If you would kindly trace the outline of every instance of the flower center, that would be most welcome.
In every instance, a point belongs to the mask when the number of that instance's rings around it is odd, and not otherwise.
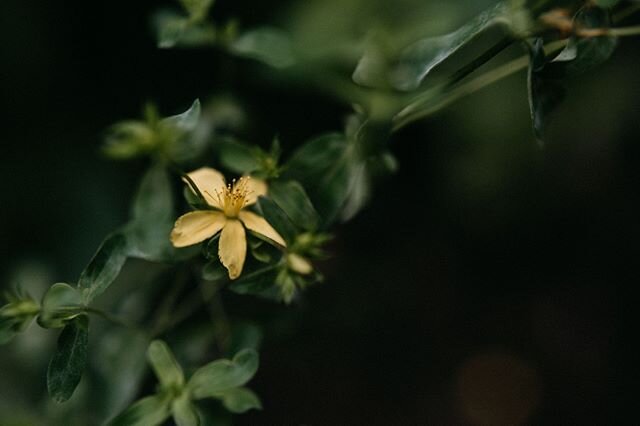
[[[223,209],[224,214],[228,217],[235,218],[243,207],[247,204],[248,196],[251,192],[249,189],[248,184],[249,177],[241,177],[240,179],[234,180],[220,191],[216,190],[216,195],[219,202]]]

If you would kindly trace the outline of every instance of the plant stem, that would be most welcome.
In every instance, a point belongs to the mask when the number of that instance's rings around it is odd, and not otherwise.
[[[525,68],[529,62],[529,55],[524,55],[520,57],[485,73],[461,85],[446,93],[441,98],[433,98],[430,91],[423,94],[416,98],[414,102],[403,109],[394,118],[392,131],[398,131],[406,125],[430,115],[440,110],[454,102],[489,85]],[[567,40],[561,40],[549,44],[544,50],[550,52],[558,50],[566,45]],[[428,104],[434,101],[432,105]]]
[[[503,37],[503,38],[468,64],[456,71],[444,85],[444,89],[445,89],[454,85],[466,77],[474,71],[486,63],[513,43],[514,39],[510,37]]]
[[[89,307],[84,307],[83,310],[88,313],[97,315],[98,316],[116,325],[127,328],[137,329],[141,328],[137,325],[129,322],[115,316],[109,313],[95,308]]]

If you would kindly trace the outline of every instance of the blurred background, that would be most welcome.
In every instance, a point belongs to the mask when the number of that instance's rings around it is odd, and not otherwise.
[[[265,324],[260,369],[251,386],[263,399],[264,410],[234,417],[237,425],[417,425],[614,424],[621,377],[630,375],[631,364],[621,361],[621,348],[632,340],[620,335],[620,305],[634,282],[639,211],[640,39],[623,39],[609,62],[570,83],[568,97],[551,119],[545,149],[538,148],[530,129],[525,72],[518,73],[392,136],[391,149],[400,162],[399,172],[379,184],[370,205],[352,221],[335,229],[330,259],[320,265],[327,281],[306,291],[298,303],[288,306],[223,294],[231,315]],[[213,49],[158,50],[149,26],[149,16],[161,4],[157,1],[55,2],[3,0],[0,5],[0,106],[2,113],[0,239],[0,287],[21,282],[37,297],[54,281],[74,282],[104,236],[127,219],[128,205],[145,162],[116,163],[104,159],[98,151],[106,128],[115,121],[139,116],[143,102],[154,100],[166,116],[184,111],[194,99],[233,95],[251,120],[247,133],[252,142],[267,146],[276,132],[289,150],[315,134],[342,129],[349,106],[312,87],[272,84],[262,65],[234,58]],[[450,31],[492,3],[487,1],[378,2],[221,0],[213,8],[214,17],[238,17],[243,27],[270,23],[312,35],[311,22],[333,34],[363,34],[369,22],[387,28],[420,20],[434,34]],[[19,413],[47,412],[45,367],[56,335],[33,327],[0,351],[0,425]]]

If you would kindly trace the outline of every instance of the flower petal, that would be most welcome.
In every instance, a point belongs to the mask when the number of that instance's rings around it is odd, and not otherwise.
[[[246,257],[247,246],[245,230],[241,222],[234,219],[228,219],[223,229],[219,242],[219,257],[223,265],[227,268],[230,279],[235,279],[239,277],[242,271],[244,262]]]
[[[193,245],[203,241],[211,237],[221,230],[225,226],[226,219],[223,213],[215,211],[195,211],[186,214],[178,218],[175,224],[170,236],[172,244],[176,247],[183,247]]]
[[[249,205],[254,204],[257,200],[259,196],[263,196],[267,194],[268,187],[265,181],[263,180],[251,177],[245,177],[247,180],[247,187],[248,193],[246,197],[246,201],[245,205]]]
[[[213,168],[203,167],[187,174],[195,184],[206,200],[209,205],[218,208],[222,208],[216,195],[216,191],[221,192],[226,185],[225,183],[224,176],[219,172]],[[186,179],[182,179],[187,183]]]
[[[286,243],[277,231],[263,218],[249,211],[243,210],[239,212],[239,218],[249,230],[264,236],[276,243],[286,248]]]

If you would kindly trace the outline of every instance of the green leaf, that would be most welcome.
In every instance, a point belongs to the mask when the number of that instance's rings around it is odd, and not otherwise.
[[[295,59],[291,39],[287,33],[275,28],[266,27],[260,28],[244,33],[233,42],[230,47],[231,52],[237,55],[257,60],[276,68],[285,68],[295,64]]]
[[[615,6],[621,0],[594,0],[594,3],[598,6],[604,8],[610,8]]]
[[[220,262],[219,259],[215,258],[209,262],[203,267],[202,274],[202,278],[208,281],[219,282],[228,281],[228,272]]]
[[[294,153],[287,164],[287,168],[283,178],[295,179],[304,185],[323,222],[321,225],[326,226],[337,219],[349,195],[349,182],[352,168],[357,160],[355,147],[347,141],[343,134],[327,134],[313,139],[305,144]]]
[[[128,159],[150,153],[155,149],[157,140],[153,129],[146,123],[141,121],[127,120],[115,124],[108,130],[103,149],[104,154],[111,158],[119,160]]]
[[[262,410],[262,405],[258,396],[252,391],[243,387],[238,388],[230,389],[221,394],[223,406],[233,413],[240,414],[252,409]]]
[[[75,288],[65,283],[56,283],[50,287],[44,295],[41,304],[41,310],[37,320],[39,325],[45,328],[63,328],[67,323],[83,313],[84,309],[82,294]]]
[[[563,78],[578,75],[590,70],[609,59],[617,47],[617,38],[604,35],[595,37],[572,37],[564,51],[559,54],[554,60],[545,67],[544,73],[548,76],[554,78]],[[594,7],[581,9],[574,18],[574,25],[580,29],[598,29],[610,27],[611,21],[609,10]]]
[[[65,326],[59,337],[57,345],[57,349],[52,358],[48,367],[47,376],[47,387],[50,397],[55,401],[59,403],[66,401],[70,398],[80,381],[87,361],[88,331],[88,318],[85,316],[80,316]]]
[[[151,167],[146,173],[142,180],[135,196],[132,207],[132,220],[139,222],[152,222],[152,226],[161,223],[171,222],[174,215],[174,205],[170,180],[165,167],[159,163]]]
[[[201,424],[198,412],[196,408],[189,399],[187,394],[185,394],[173,401],[172,408],[173,417],[177,426],[198,426]]]
[[[510,9],[503,1],[480,14],[468,23],[457,30],[446,35],[425,38],[417,41],[402,50],[395,66],[390,76],[392,86],[400,90],[416,90],[428,74],[437,66],[482,32],[494,25],[500,23],[504,23]],[[361,64],[369,59],[365,55],[357,69],[358,73],[353,76],[354,80],[360,84],[368,85],[367,74],[368,69]]]
[[[82,290],[84,304],[89,304],[96,297],[106,290],[114,281],[123,267],[127,257],[128,246],[126,236],[121,232],[118,231],[109,235],[103,242],[86,268],[82,273],[78,282],[78,288]]]
[[[162,387],[167,388],[181,388],[184,383],[184,375],[182,369],[174,357],[166,343],[160,340],[154,340],[149,346],[147,353],[147,358],[159,381]]]
[[[268,292],[268,291],[274,287],[278,266],[277,264],[275,265],[270,265],[249,273],[243,273],[239,279],[235,280],[229,285],[229,289],[235,293],[244,295],[248,294],[253,295],[270,298]]]
[[[563,100],[565,93],[565,89],[563,83],[556,78],[552,78],[545,76],[543,71],[546,63],[546,61],[542,38],[537,38],[530,47],[530,60],[528,74],[529,105],[533,129],[535,135],[539,143],[543,143],[545,125],[549,115],[559,104]]]
[[[171,414],[171,399],[166,395],[154,395],[142,399],[136,402],[122,413],[108,423],[109,426],[153,426],[162,424]]]
[[[132,219],[125,229],[128,242],[128,256],[143,259],[154,262],[172,262],[192,256],[193,250],[178,250],[173,247],[169,237],[174,221],[174,208],[173,193],[170,179],[166,168],[160,164],[156,164],[149,169],[143,178],[133,202]]]
[[[120,327],[112,327],[102,333],[92,350],[91,365],[94,370],[93,380],[103,390],[99,401],[100,413],[95,413],[98,415],[111,417],[126,408],[134,397],[138,394],[141,383],[147,370],[146,365],[145,353],[149,345],[149,337],[141,330],[131,329]]]
[[[269,197],[273,199],[278,206],[286,213],[293,223],[305,230],[315,230],[320,220],[317,213],[306,192],[300,183],[292,180],[290,181],[273,181],[269,187]]]
[[[180,0],[180,2],[192,19],[197,21],[206,18],[209,10],[213,4],[213,0]]]
[[[283,237],[286,242],[290,242],[294,239],[297,232],[290,219],[282,209],[271,199],[263,196],[260,196],[257,203],[266,221]]]
[[[180,114],[168,117],[160,121],[158,128],[161,140],[164,140],[164,149],[168,156],[174,161],[179,163],[192,160],[202,154],[206,147],[206,140],[202,138],[198,138],[194,137],[194,133],[200,121],[201,111],[201,106],[200,102],[197,98],[188,110]]]
[[[231,326],[231,339],[228,353],[231,357],[242,350],[248,348],[257,351],[259,350],[263,337],[263,333],[260,327],[256,324],[249,322],[234,322]]]
[[[187,385],[195,399],[200,399],[210,397],[216,397],[222,392],[245,384],[252,378],[258,369],[259,361],[258,353],[252,349],[244,349],[236,354],[232,360],[223,359],[212,362],[197,370],[191,378]]]
[[[256,154],[256,150],[244,144],[229,140],[222,140],[218,145],[219,151],[218,153],[221,164],[226,168],[235,173],[243,175],[244,174],[249,174],[260,167],[260,160]]]
[[[0,308],[0,345],[8,343],[15,335],[26,330],[29,326],[34,318],[40,311],[39,304],[29,297],[13,300]]]
[[[162,119],[161,122],[163,126],[169,126],[175,129],[185,132],[190,132],[196,129],[201,115],[201,104],[198,98],[192,104],[189,109],[182,113]]]

